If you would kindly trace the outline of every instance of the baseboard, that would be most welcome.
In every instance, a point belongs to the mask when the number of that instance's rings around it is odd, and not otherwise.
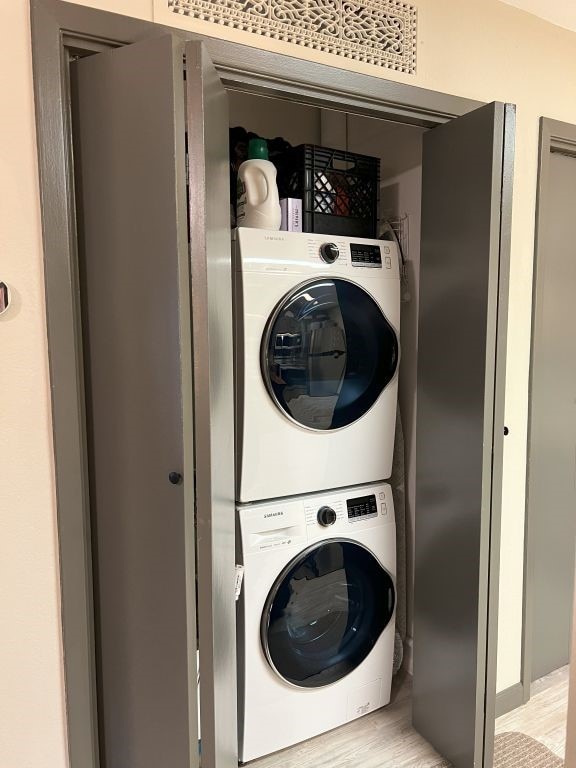
[[[496,694],[496,702],[495,709],[497,718],[510,712],[524,704],[524,691],[522,683],[520,682]]]

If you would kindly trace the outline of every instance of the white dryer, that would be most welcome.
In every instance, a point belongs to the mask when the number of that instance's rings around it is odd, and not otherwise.
[[[396,548],[394,511],[390,485],[375,484],[337,491],[250,505],[238,508],[238,556],[244,565],[244,581],[238,605],[239,757],[244,763],[327,731],[389,703],[390,698],[394,645],[394,633]]]
[[[286,496],[389,478],[391,472],[396,414],[400,311],[399,253],[394,243],[376,240],[247,229],[237,229],[235,242],[236,434],[238,501],[245,502]]]

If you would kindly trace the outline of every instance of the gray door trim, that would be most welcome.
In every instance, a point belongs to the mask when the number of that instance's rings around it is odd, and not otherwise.
[[[498,710],[497,685],[499,584],[500,562],[504,440],[505,430],[505,403],[511,247],[511,235],[516,119],[516,107],[506,103],[504,110],[500,231],[500,258],[497,279],[497,294],[494,298],[497,303],[495,312],[494,347],[495,354],[492,450],[492,467],[490,497],[490,512],[488,540],[489,551],[487,637],[485,678],[484,768],[492,768],[494,752],[494,725]]]
[[[327,106],[327,101],[332,102],[340,108],[356,113],[376,117],[385,117],[399,122],[432,127],[478,107],[482,103],[391,81],[372,76],[355,73],[316,63],[265,51],[216,39],[206,39],[207,48],[226,87],[279,98],[293,100],[317,106]]]
[[[98,768],[93,635],[91,565],[84,424],[84,392],[77,284],[75,215],[70,134],[68,64],[71,56],[88,54],[169,32],[186,40],[202,40],[227,87],[404,122],[432,127],[481,106],[479,102],[267,52],[148,22],[56,0],[31,0],[32,47],[44,257],[44,266],[56,479],[65,683],[70,768]]]
[[[91,540],[88,512],[88,482],[84,398],[83,358],[78,287],[74,194],[71,161],[71,121],[66,96],[69,92],[67,58],[61,42],[61,29],[47,6],[35,3],[32,7],[33,63],[44,255],[44,271],[51,391],[53,445],[55,465],[62,626],[69,763],[72,768],[98,768],[99,754],[96,709],[96,684],[93,611]]]
[[[186,63],[186,101],[189,156],[189,202],[190,258],[195,416],[195,465],[197,512],[197,533],[198,605],[199,646],[200,650],[202,765],[236,768],[238,758],[236,680],[236,610],[233,586],[235,577],[235,498],[232,283],[229,189],[229,122],[227,94],[203,44],[193,40],[184,46]]]
[[[532,455],[532,441],[533,403],[532,396],[535,359],[540,330],[538,323],[543,304],[543,284],[539,277],[545,245],[544,239],[546,230],[546,202],[548,186],[550,158],[551,154],[557,152],[576,156],[576,125],[541,117],[540,123],[535,242],[533,265],[533,289],[531,343],[528,402],[527,465],[525,515],[523,613],[521,672],[521,682],[523,689],[523,703],[527,702],[531,697],[532,657],[532,632],[534,618],[532,600],[535,544],[534,535],[534,520],[536,512],[531,503],[533,478],[531,473]]]

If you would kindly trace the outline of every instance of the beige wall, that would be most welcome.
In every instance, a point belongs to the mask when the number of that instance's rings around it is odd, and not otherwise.
[[[573,0],[503,0],[501,1],[536,15],[543,19],[564,27],[568,29],[576,30],[576,6]]]
[[[0,764],[12,768],[63,768],[66,764],[64,705],[58,595],[58,567],[45,322],[33,114],[27,0],[0,2],[0,26],[4,32],[1,55],[2,134],[0,142],[2,197],[0,208],[0,278],[11,284],[15,297],[14,307],[0,319],[0,431],[0,581],[2,593],[0,652]],[[521,616],[522,556],[528,365],[538,118],[541,114],[576,123],[576,35],[543,22],[495,0],[419,0],[418,74],[413,78],[266,39],[255,38],[220,27],[197,24],[195,29],[236,39],[341,66],[478,99],[511,101],[518,104],[518,131],[514,206],[507,419],[511,432],[506,444],[502,584],[500,689],[512,684],[519,678],[519,633]],[[149,19],[153,18],[152,0],[93,0],[87,4]],[[171,22],[180,27],[188,20],[176,15]]]

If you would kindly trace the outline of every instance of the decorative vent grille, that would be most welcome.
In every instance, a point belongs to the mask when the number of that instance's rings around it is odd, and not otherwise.
[[[172,12],[219,24],[325,52],[411,74],[416,71],[416,32],[417,16],[415,7],[401,0],[168,0],[168,7]]]

